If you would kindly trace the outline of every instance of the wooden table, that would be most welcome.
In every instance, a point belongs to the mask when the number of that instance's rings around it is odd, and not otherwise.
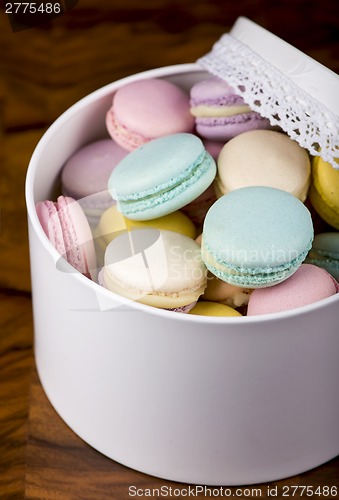
[[[5,13],[0,11],[1,77],[0,83],[1,141],[0,153],[1,173],[0,321],[0,499],[130,499],[129,486],[136,486],[147,496],[147,488],[165,488],[178,498],[185,498],[186,486],[157,479],[129,469],[103,456],[86,444],[71,431],[56,413],[46,398],[35,371],[33,351],[33,337],[24,182],[27,165],[32,151],[48,125],[68,107],[90,91],[119,78],[139,71],[161,66],[194,61],[209,50],[214,42],[228,30],[239,15],[245,15],[272,31],[337,72],[339,68],[338,14],[336,0],[318,2],[286,0],[282,3],[269,0],[226,2],[219,0],[183,0],[179,1],[165,0],[117,0],[112,2],[81,0],[75,8],[59,18],[35,28],[12,32]],[[278,487],[278,498],[282,497],[282,486],[339,486],[339,458],[299,476],[267,485],[258,485],[261,497],[268,497],[268,488]],[[259,495],[244,488],[241,493],[232,488],[231,493],[239,498],[255,498]],[[205,498],[212,495],[207,491],[198,495]],[[301,498],[299,489],[294,498]],[[332,498],[322,494],[319,498]]]

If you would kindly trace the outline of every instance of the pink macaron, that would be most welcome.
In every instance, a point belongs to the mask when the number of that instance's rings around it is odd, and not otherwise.
[[[203,139],[203,143],[206,149],[217,162],[220,153],[222,149],[225,144],[225,141],[216,141],[207,139]]]
[[[59,196],[56,202],[47,200],[36,203],[37,214],[42,227],[49,240],[59,253],[63,257],[78,271],[90,279],[95,279],[96,275],[96,255],[91,231],[88,222],[80,205],[73,199],[69,197]]]
[[[204,220],[207,212],[212,205],[217,199],[215,191],[213,184],[212,184],[200,195],[191,202],[180,209],[184,214],[188,216],[195,226],[198,232],[201,232]]]
[[[252,110],[227,82],[217,77],[212,77],[198,82],[191,88],[190,97],[191,114],[195,117],[196,129],[199,134],[204,138],[216,141],[227,141],[239,134],[254,129],[266,129],[271,128],[269,120],[263,117],[258,113]]]
[[[92,228],[97,225],[103,212],[115,203],[107,188],[108,180],[114,168],[128,153],[110,138],[100,140],[87,144],[74,153],[65,163],[61,174],[62,194],[75,199],[79,202]]]
[[[331,296],[339,292],[339,284],[328,272],[321,268],[311,264],[302,264],[298,270],[290,277],[281,283],[271,287],[266,288],[256,289],[250,294],[247,313],[248,317],[249,316],[286,311],[313,303]]]
[[[121,146],[127,150],[131,151],[156,138],[171,134],[183,132],[192,132],[194,128],[194,119],[190,113],[189,96],[182,88],[170,82],[164,80],[148,78],[132,82],[121,87],[114,93],[112,105],[106,115],[106,127],[112,138]]]

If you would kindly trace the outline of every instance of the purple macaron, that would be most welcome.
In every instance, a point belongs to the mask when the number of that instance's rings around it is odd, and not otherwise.
[[[195,117],[196,131],[204,138],[216,141],[227,141],[239,134],[254,129],[267,129],[272,128],[268,119],[263,117],[258,113],[252,110],[227,82],[217,77],[212,77],[197,83],[191,88],[190,97],[190,108],[191,114]]]
[[[94,227],[99,221],[101,215],[104,211],[115,203],[107,189],[108,180],[115,166],[126,156],[128,152],[117,144],[111,139],[103,139],[91,143],[83,147],[74,153],[64,165],[61,176],[62,192],[65,196],[69,196],[77,200],[80,204],[91,226]]]

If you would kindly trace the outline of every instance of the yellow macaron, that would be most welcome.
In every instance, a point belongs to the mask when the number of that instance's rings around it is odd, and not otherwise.
[[[330,163],[324,161],[319,155],[313,158],[312,167],[312,182],[309,193],[309,197],[314,208],[323,220],[333,227],[339,230],[339,171],[331,166]]]
[[[209,301],[199,301],[189,312],[189,314],[208,316],[220,316],[233,317],[242,316],[242,314],[236,310],[229,306],[220,303]]]
[[[138,229],[146,227],[177,232],[193,239],[196,237],[196,230],[192,221],[184,213],[179,210],[158,218],[144,221],[130,220],[118,211],[115,205],[113,205],[102,214],[100,221],[95,231],[95,236],[101,246],[104,250],[112,240],[122,232],[133,229]]]

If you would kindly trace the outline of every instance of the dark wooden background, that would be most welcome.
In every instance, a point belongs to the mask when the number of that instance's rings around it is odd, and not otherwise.
[[[24,182],[28,161],[39,139],[50,123],[72,104],[91,91],[116,79],[147,69],[179,63],[192,62],[210,50],[214,42],[229,29],[239,15],[245,15],[278,35],[337,72],[339,68],[339,13],[337,0],[256,0],[238,0],[233,2],[220,0],[96,0],[80,0],[76,7],[61,17],[35,28],[13,32],[3,9],[0,13],[0,130],[1,134],[0,157],[1,172],[0,193],[0,296],[0,499],[128,499],[128,486],[134,484],[144,488],[172,484],[128,469],[104,457],[81,441],[61,420],[47,401],[36,374],[34,365],[29,263],[24,192]],[[339,460],[335,459],[317,469],[275,484],[281,485],[339,486]],[[264,498],[267,485],[260,485]]]

